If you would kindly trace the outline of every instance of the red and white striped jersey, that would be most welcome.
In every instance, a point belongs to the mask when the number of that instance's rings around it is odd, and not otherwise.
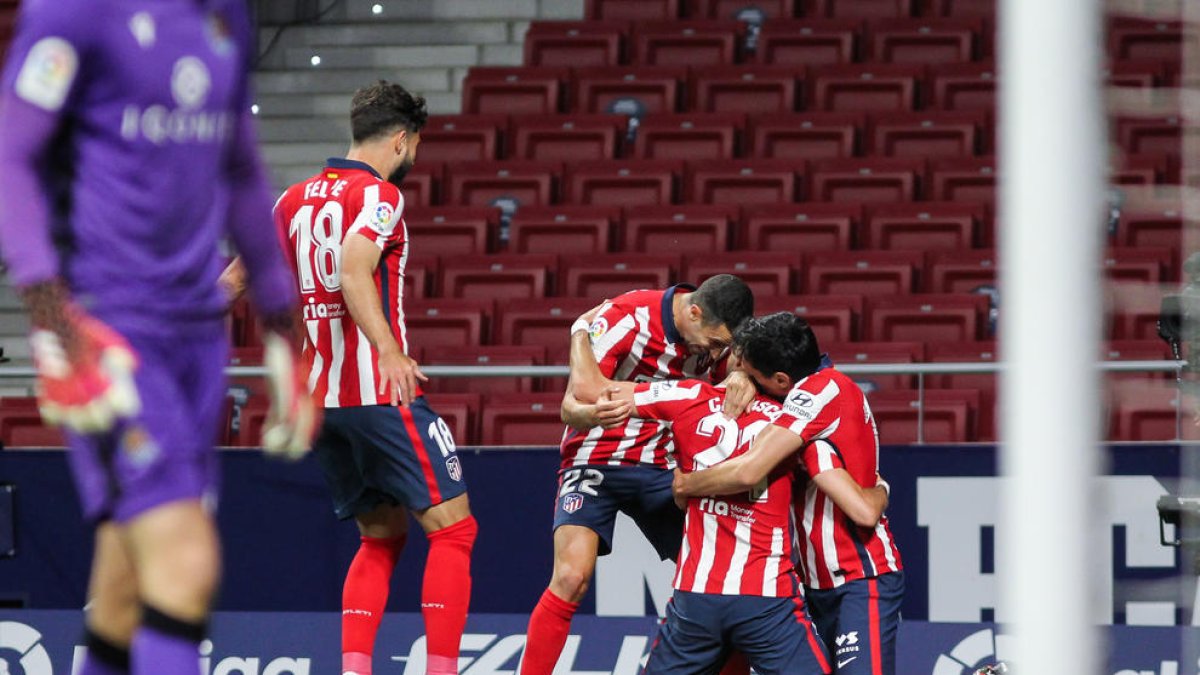
[[[364,236],[383,251],[375,276],[384,314],[400,346],[408,353],[404,322],[403,299],[403,276],[408,254],[407,232],[403,217],[404,201],[399,189],[381,178],[368,164],[351,160],[331,158],[320,173],[287,189],[275,205],[274,220],[298,278],[306,333],[304,352],[310,367],[308,385],[317,401],[330,408],[388,403],[388,397],[379,397],[378,352],[352,319],[341,292],[341,251],[347,236]]]
[[[675,327],[672,304],[676,292],[690,292],[695,288],[681,284],[666,290],[641,290],[625,293],[606,303],[591,326],[590,336],[595,357],[605,377],[618,381],[650,382],[695,377],[708,373],[713,364],[708,354],[692,355]],[[647,465],[665,469],[674,468],[673,445],[668,425],[651,420],[632,418],[623,426],[606,430],[598,426],[584,433],[567,427],[560,445],[563,467],[586,465]]]
[[[673,587],[683,591],[712,594],[787,597],[799,595],[800,583],[793,565],[791,520],[793,471],[791,465],[778,468],[754,490],[746,494],[690,498],[687,509],[684,536]],[[638,415],[664,421],[672,426],[681,470],[698,472],[746,451],[755,436],[780,414],[780,404],[760,395],[738,419],[727,418],[722,411],[725,389],[697,380],[686,380],[637,385],[634,397]]]
[[[859,485],[869,488],[875,485],[879,448],[876,425],[863,391],[852,380],[829,364],[795,385],[785,400],[781,414],[774,423],[802,437],[806,442],[799,459],[809,476],[838,468],[845,469]],[[849,581],[902,570],[901,557],[889,527],[887,517],[883,516],[874,529],[859,527],[810,479],[802,493],[797,492],[796,508],[800,534],[798,549],[806,586],[821,589],[835,588]]]

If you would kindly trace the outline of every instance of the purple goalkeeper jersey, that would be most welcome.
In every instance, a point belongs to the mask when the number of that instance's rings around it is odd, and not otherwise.
[[[246,77],[253,55],[253,30],[243,0],[25,0],[3,75],[0,96],[0,169],[7,178],[0,186],[0,246],[12,280],[22,286],[61,275],[85,307],[120,330],[165,335],[199,321],[213,321],[223,314],[226,300],[215,284],[224,263],[218,241],[228,234],[246,262],[255,302],[263,312],[281,311],[294,303],[295,292],[272,227],[270,194],[258,156]]]

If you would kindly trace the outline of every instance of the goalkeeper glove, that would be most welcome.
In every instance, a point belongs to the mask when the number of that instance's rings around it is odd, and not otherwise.
[[[305,372],[293,346],[286,338],[277,333],[269,332],[264,337],[264,359],[271,396],[271,407],[264,426],[263,439],[264,450],[267,454],[290,460],[298,460],[307,453],[320,419],[320,414],[309,393],[305,379]]]
[[[37,393],[41,415],[48,423],[86,434],[102,433],[111,429],[119,418],[131,417],[140,411],[140,401],[133,378],[137,358],[124,338],[109,327],[71,304],[67,303],[61,306],[62,313],[55,322],[57,330],[36,326],[31,336],[32,353],[37,373]]]

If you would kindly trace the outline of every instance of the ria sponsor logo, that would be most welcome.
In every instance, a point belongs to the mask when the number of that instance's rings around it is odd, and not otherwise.
[[[318,303],[311,297],[308,302],[304,307],[304,320],[310,320],[332,318],[340,318],[344,316],[346,311],[343,303]]]

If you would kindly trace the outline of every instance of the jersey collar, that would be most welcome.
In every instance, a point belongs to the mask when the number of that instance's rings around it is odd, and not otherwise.
[[[345,170],[358,170],[367,171],[378,179],[383,180],[382,176],[372,167],[368,164],[360,161],[342,158],[332,157],[325,162],[327,168]]]
[[[822,353],[821,356],[820,363],[817,370],[818,372],[825,369],[835,367],[828,353]]]
[[[673,308],[673,301],[676,291],[681,290],[688,292],[695,291],[696,287],[689,284],[682,283],[671,287],[663,295],[661,309],[661,314],[664,331],[667,341],[671,343],[682,344],[684,340],[677,330],[674,319]]]

